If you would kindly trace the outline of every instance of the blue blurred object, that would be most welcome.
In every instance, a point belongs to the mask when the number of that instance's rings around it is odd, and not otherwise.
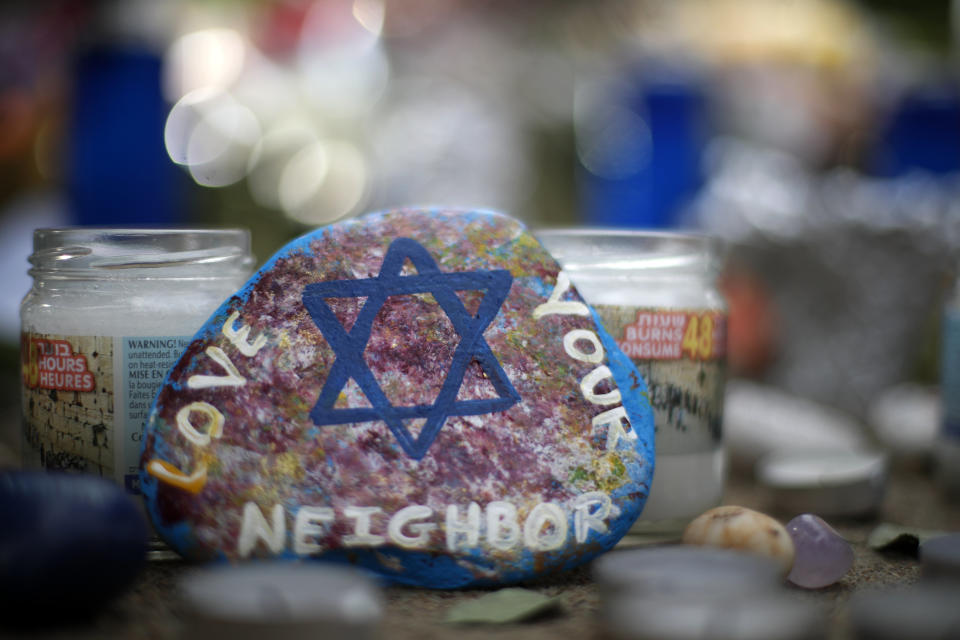
[[[706,97],[698,82],[680,75],[643,82],[632,95],[624,97],[621,105],[646,123],[649,133],[648,159],[634,173],[614,177],[600,175],[581,164],[578,168],[581,199],[585,220],[590,225],[654,228],[676,227],[681,210],[702,184],[701,160],[706,138]]]
[[[68,170],[67,187],[70,208],[77,224],[112,226],[135,224],[158,224],[183,222],[181,205],[183,177],[167,156],[164,144],[164,130],[167,108],[161,92],[161,59],[156,53],[132,49],[103,47],[81,53],[77,59],[70,128],[68,136]]]
[[[42,625],[62,620],[91,615],[135,580],[145,564],[149,530],[141,508],[124,491],[107,480],[90,475],[29,471],[0,472],[0,625]]]
[[[894,111],[887,126],[883,132],[872,162],[873,174],[882,177],[896,177],[915,170],[923,170],[938,174],[948,174],[960,170],[960,96],[956,87],[942,85],[933,87],[921,87],[905,95]]]

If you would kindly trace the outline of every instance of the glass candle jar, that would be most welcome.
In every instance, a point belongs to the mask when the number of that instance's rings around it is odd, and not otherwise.
[[[35,230],[31,272],[33,285],[21,304],[21,344],[24,465],[89,472],[114,479],[132,493],[137,493],[141,433],[153,398],[170,368],[211,313],[246,281],[253,263],[248,231],[238,230],[64,228]]]
[[[705,237],[681,234],[628,231],[575,229],[542,231],[536,235],[566,271],[582,296],[597,310],[607,330],[644,376],[654,412],[656,461],[653,484],[642,515],[633,528],[633,532],[670,535],[679,533],[694,516],[721,503],[725,474],[721,427],[726,368],[726,303],[716,284],[721,261],[718,241]]]

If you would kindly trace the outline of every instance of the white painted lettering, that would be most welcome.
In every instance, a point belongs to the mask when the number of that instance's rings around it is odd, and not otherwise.
[[[525,521],[523,533],[525,546],[534,551],[548,551],[561,548],[567,537],[568,530],[567,519],[564,512],[558,505],[551,503],[539,503],[530,513]]]
[[[223,432],[224,416],[217,408],[206,402],[194,402],[178,410],[176,421],[179,431],[190,441],[199,446],[204,447],[210,444],[211,438],[220,438]],[[207,430],[204,434],[195,429],[190,421],[190,414],[196,411],[206,416]]]
[[[187,381],[187,387],[194,389],[198,389],[225,386],[242,386],[246,383],[246,379],[241,375],[226,353],[220,348],[215,346],[211,346],[206,349],[206,354],[223,368],[228,373],[224,376],[202,375],[193,375]]]
[[[516,518],[517,510],[513,504],[502,501],[495,501],[488,504],[486,510],[486,533],[488,543],[495,548],[502,550],[507,550],[514,546],[520,539],[520,528]]]
[[[560,301],[560,298],[570,289],[570,281],[565,271],[560,271],[557,277],[556,285],[547,302],[536,307],[533,313],[533,319],[538,320],[543,317],[550,314],[586,316],[590,314],[589,309],[585,303],[573,301]]]
[[[377,546],[382,545],[385,541],[384,536],[370,533],[371,517],[376,514],[382,513],[382,509],[378,507],[356,507],[350,506],[344,509],[344,514],[349,518],[355,518],[354,533],[351,535],[344,536],[343,541],[346,546]]]
[[[606,493],[598,491],[583,493],[575,499],[573,504],[575,536],[578,543],[585,543],[591,530],[603,534],[607,532],[608,528],[604,520],[609,517],[614,507],[610,497]],[[591,512],[591,507],[598,507]]]
[[[294,530],[294,552],[299,555],[308,555],[323,551],[325,547],[310,539],[324,533],[326,529],[323,525],[331,523],[335,520],[335,513],[332,508],[324,507],[312,507],[306,506],[300,508],[295,519]]]
[[[267,338],[262,334],[258,335],[251,345],[248,341],[248,336],[252,327],[245,325],[237,331],[234,326],[239,317],[239,312],[234,311],[224,324],[222,328],[222,334],[244,355],[250,357],[255,356],[257,352],[267,344]]]
[[[445,520],[446,543],[449,551],[456,551],[461,537],[466,539],[466,547],[476,547],[479,540],[481,516],[481,507],[475,502],[471,502],[467,509],[466,517],[462,519],[459,514],[459,508],[455,505],[447,505]]]
[[[253,502],[247,502],[244,506],[242,524],[238,544],[238,554],[244,558],[249,557],[259,541],[264,541],[269,549],[274,554],[279,554],[284,550],[285,530],[284,510],[281,504],[274,505],[271,515],[272,527],[268,525],[259,507]]]
[[[604,348],[596,334],[592,331],[584,329],[575,329],[568,332],[563,339],[564,349],[569,356],[579,361],[591,363],[598,363],[602,362],[605,354]],[[593,348],[590,352],[585,352],[577,347],[577,342],[581,340],[585,340],[591,343]]]
[[[413,505],[404,508],[394,514],[391,518],[388,525],[388,535],[391,541],[404,548],[416,548],[425,546],[429,540],[429,533],[438,526],[433,523],[416,523],[415,521],[430,518],[433,514],[433,510],[429,507],[422,505]],[[403,532],[406,526],[414,535],[408,535]]]
[[[606,450],[611,452],[615,450],[621,438],[625,438],[631,440],[637,440],[637,436],[635,432],[632,428],[628,430],[624,428],[623,422],[626,421],[629,427],[629,418],[626,409],[622,406],[618,406],[595,416],[592,421],[593,427],[598,428],[603,426],[607,426],[607,435]]]
[[[486,505],[485,514],[478,503],[472,501],[463,513],[456,505],[447,505],[445,517],[446,546],[449,551],[476,547],[483,533],[490,546],[499,550],[510,550],[519,544],[534,552],[552,551],[563,548],[572,527],[568,515],[573,514],[573,531],[577,544],[586,542],[592,531],[602,534],[608,533],[607,521],[621,513],[609,495],[598,490],[580,495],[567,508],[550,502],[537,503],[522,522],[519,518],[517,507],[508,501],[494,501]],[[377,547],[389,542],[399,547],[415,549],[428,547],[432,532],[443,526],[437,522],[434,509],[425,505],[410,505],[393,513],[388,522],[386,535],[372,534],[373,516],[384,513],[380,507],[349,506],[343,509],[344,517],[353,519],[353,534],[343,537],[343,545],[349,547]],[[237,551],[241,558],[250,557],[261,544],[274,555],[283,553],[287,538],[284,506],[276,503],[267,514],[253,501],[244,504]],[[337,520],[337,512],[331,507],[303,506],[296,513],[291,537],[293,551],[300,556],[315,555],[327,550],[321,541]]]
[[[602,405],[608,405],[617,403],[621,401],[621,394],[618,388],[606,393],[598,394],[595,391],[595,387],[602,381],[613,377],[611,370],[605,364],[597,367],[586,375],[581,381],[580,385],[584,398],[593,404]]]

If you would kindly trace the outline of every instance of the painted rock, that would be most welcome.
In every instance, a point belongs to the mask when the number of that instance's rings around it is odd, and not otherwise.
[[[172,547],[189,559],[312,558],[361,565],[403,583],[439,588],[508,583],[575,566],[612,547],[641,512],[653,471],[653,423],[644,382],[547,252],[518,222],[496,213],[402,210],[370,215],[314,231],[286,246],[213,314],[169,373],[151,411],[144,436],[142,489],[156,529]]]

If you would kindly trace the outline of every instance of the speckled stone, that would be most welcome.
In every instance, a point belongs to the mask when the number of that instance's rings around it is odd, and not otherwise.
[[[742,550],[760,554],[773,559],[779,564],[784,575],[790,571],[794,561],[795,553],[794,545],[790,536],[784,526],[774,519],[762,513],[739,506],[721,506],[709,510],[694,519],[686,528],[681,539],[684,543]]]
[[[188,559],[315,558],[365,566],[403,583],[435,587],[509,583],[576,566],[614,546],[642,510],[653,471],[653,423],[644,382],[548,254],[520,223],[498,213],[399,209],[321,228],[287,245],[212,315],[167,377],[148,418],[142,460],[142,488],[151,517],[161,537]]]
[[[836,531],[820,517],[812,514],[801,514],[788,522],[786,528],[794,544],[795,560],[786,580],[797,586],[810,589],[819,589],[835,583],[847,573],[854,560],[854,553],[848,542]]]

